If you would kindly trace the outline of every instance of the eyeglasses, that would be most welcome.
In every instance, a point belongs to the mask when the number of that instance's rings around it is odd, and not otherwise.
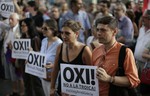
[[[142,16],[143,20],[144,19],[150,20],[150,16]]]
[[[121,11],[123,9],[114,9],[114,11]]]
[[[66,31],[62,31],[61,34],[64,35],[64,34],[68,36],[72,33]]]
[[[45,31],[47,31],[51,28],[46,27],[42,27],[41,29]]]

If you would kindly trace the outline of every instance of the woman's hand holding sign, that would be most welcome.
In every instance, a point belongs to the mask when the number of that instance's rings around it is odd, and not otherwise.
[[[50,62],[48,63],[43,67],[48,68],[53,68],[53,64]]]

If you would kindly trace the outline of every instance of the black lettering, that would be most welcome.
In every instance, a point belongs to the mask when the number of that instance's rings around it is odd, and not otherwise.
[[[34,58],[32,54],[30,53],[28,56],[28,63],[31,64],[32,64],[34,59],[32,58]]]
[[[13,12],[13,7],[14,6],[10,5],[10,12]]]
[[[3,10],[4,12],[5,8],[5,4],[2,4],[1,6],[1,10]]]
[[[89,69],[86,69],[86,84],[90,84],[90,78],[89,73]],[[93,75],[92,73],[91,75]]]
[[[94,85],[95,85],[94,76],[95,72],[94,69],[91,69],[91,84]]]
[[[26,50],[30,49],[29,48],[29,42],[27,40],[26,45]]]
[[[14,41],[13,45],[15,50],[18,50],[19,49],[19,45],[17,41]]]
[[[67,82],[72,82],[74,79],[74,73],[72,69],[68,67],[67,66],[64,70],[63,74],[64,78]],[[72,77],[68,78],[66,74],[68,70],[69,73],[70,72],[71,75],[70,76]]]
[[[43,56],[42,60],[41,64],[42,62],[42,66],[44,69],[44,64],[45,56],[44,58]]]
[[[76,68],[74,68],[75,71],[77,75],[77,77],[75,81],[75,83],[79,83],[79,79],[81,82],[81,83],[85,84],[85,82],[82,76],[82,74],[84,70],[85,69],[81,69],[79,73],[79,70]]]
[[[35,58],[34,63],[33,65],[37,65],[38,67],[38,61],[39,55],[34,54],[34,60]]]
[[[23,49],[28,50],[29,46],[29,43],[28,42],[24,42],[24,46],[25,48]]]
[[[14,12],[13,11],[13,5],[3,4],[1,6],[1,10],[6,11]]]
[[[24,50],[23,46],[23,42],[19,41],[20,47],[20,51],[21,49]]]
[[[40,56],[39,65],[37,66],[41,67],[43,58],[41,57],[43,56]]]
[[[6,7],[6,11],[10,10],[9,9],[9,5],[5,5]]]

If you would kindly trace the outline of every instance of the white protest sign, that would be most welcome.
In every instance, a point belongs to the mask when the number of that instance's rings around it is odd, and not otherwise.
[[[38,52],[31,51],[31,53],[30,51],[27,59],[27,63],[25,68],[25,72],[30,74],[33,75],[43,78],[46,78],[46,68],[44,66],[46,63],[46,55]]]
[[[97,68],[96,66],[78,65],[62,64],[61,65],[61,87],[62,93],[65,93],[70,95],[81,96],[99,96],[99,88],[98,79],[96,77],[96,68]]]
[[[1,16],[6,17],[4,18],[9,18],[10,15],[14,12],[15,12],[15,8],[13,2],[0,2],[0,12]]]
[[[29,53],[29,49],[31,46],[31,40],[29,39],[15,39],[12,44],[13,48],[12,51],[12,58],[23,59],[27,59],[27,57]]]

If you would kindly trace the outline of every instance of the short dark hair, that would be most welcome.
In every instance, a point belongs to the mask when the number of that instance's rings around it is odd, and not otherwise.
[[[101,18],[98,18],[96,21],[96,28],[98,24],[103,24],[107,25],[111,28],[114,29],[118,27],[118,20],[115,18],[111,16],[105,16]]]
[[[110,5],[110,2],[105,0],[103,0],[98,3],[105,3],[109,9]]]
[[[78,3],[77,0],[70,0],[70,9],[74,4]]]
[[[34,10],[37,11],[38,9],[38,7],[35,1],[28,1],[27,4],[32,7],[34,7]]]
[[[127,3],[126,1],[126,5],[125,3],[127,10],[129,7],[130,5],[131,7],[131,2],[133,1],[128,1]]]
[[[57,36],[58,34],[58,26],[56,20],[52,19],[49,19],[43,22],[51,29],[54,36]]]

